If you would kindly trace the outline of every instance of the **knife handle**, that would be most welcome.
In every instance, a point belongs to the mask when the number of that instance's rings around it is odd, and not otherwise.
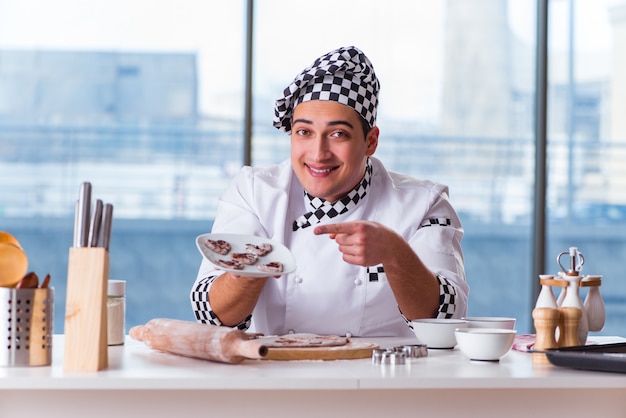
[[[87,247],[89,244],[89,231],[91,204],[91,183],[87,182],[83,182],[80,188],[79,195],[79,230],[78,235],[80,240],[79,245],[81,247]]]
[[[90,229],[89,242],[89,247],[97,247],[99,243],[100,232],[101,228],[102,221],[103,201],[97,198],[96,202],[93,216]]]
[[[108,251],[109,250],[111,235],[112,225],[113,205],[108,203],[105,204],[103,209],[102,224],[102,230],[100,236],[100,241],[98,246],[104,248]]]
[[[73,240],[73,247],[79,247],[80,245],[80,205],[79,200],[76,200],[75,205],[74,227]]]

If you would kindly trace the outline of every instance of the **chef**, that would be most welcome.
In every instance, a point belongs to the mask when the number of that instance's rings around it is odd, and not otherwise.
[[[305,333],[370,337],[385,336],[413,336],[409,320],[420,318],[459,318],[466,314],[469,288],[465,279],[461,242],[463,231],[460,221],[448,198],[447,186],[430,181],[420,180],[387,170],[381,161],[374,157],[380,132],[376,124],[379,84],[370,60],[356,47],[343,47],[321,56],[295,78],[275,104],[274,126],[290,135],[291,159],[267,168],[243,167],[220,199],[212,232],[246,234],[275,240],[289,248],[298,263],[295,272],[274,277],[250,278],[222,271],[203,259],[189,298],[197,321],[275,335]]]

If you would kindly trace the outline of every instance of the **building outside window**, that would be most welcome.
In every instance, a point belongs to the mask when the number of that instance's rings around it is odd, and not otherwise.
[[[55,332],[62,332],[67,256],[72,239],[74,205],[81,181],[91,181],[95,197],[114,204],[114,226],[111,247],[111,277],[128,281],[128,326],[143,323],[156,316],[193,320],[187,297],[201,259],[193,238],[210,230],[218,197],[244,162],[246,2],[160,1],[53,2],[0,0],[0,228],[18,236],[30,259],[29,269],[41,275],[50,272],[56,289]],[[536,3],[523,0],[454,0],[423,2],[396,0],[393,8],[382,2],[316,2],[314,7],[284,0],[254,2],[252,121],[252,164],[265,166],[289,157],[289,138],[272,127],[273,101],[299,70],[310,64],[313,58],[342,45],[356,45],[371,58],[382,84],[378,122],[382,133],[377,155],[393,170],[447,184],[465,228],[464,246],[467,277],[471,287],[469,315],[516,316],[519,332],[532,332],[532,232],[535,173]],[[623,1],[557,0],[550,2],[548,101],[548,225],[546,273],[557,273],[556,254],[575,245],[585,256],[584,273],[604,275],[601,290],[607,306],[607,322],[602,334],[620,334],[626,290],[618,262],[625,251],[626,201],[622,156],[626,139],[626,126],[618,112],[626,98],[626,6]]]

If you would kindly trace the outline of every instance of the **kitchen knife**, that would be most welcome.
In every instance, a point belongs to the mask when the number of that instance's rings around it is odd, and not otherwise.
[[[111,235],[112,226],[113,205],[109,203],[104,205],[102,219],[102,228],[100,236],[99,247],[104,247],[108,252],[109,248]]]
[[[79,217],[78,221],[79,227],[79,232],[78,234],[80,247],[87,247],[89,244],[89,231],[91,204],[91,183],[87,182],[83,182],[80,188],[79,195]]]
[[[73,247],[79,247],[80,245],[80,205],[78,200],[76,200],[75,205],[74,229],[73,240]]]
[[[100,238],[102,220],[103,204],[102,200],[96,199],[95,207],[92,219],[90,228],[89,245],[91,247],[97,247],[99,243]]]

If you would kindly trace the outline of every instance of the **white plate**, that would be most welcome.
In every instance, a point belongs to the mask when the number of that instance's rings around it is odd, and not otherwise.
[[[290,251],[285,246],[278,242],[265,238],[250,235],[219,233],[213,234],[207,233],[198,236],[196,239],[196,245],[202,255],[209,261],[221,270],[234,273],[240,276],[253,277],[263,277],[283,275],[293,272],[296,267],[295,259]],[[268,243],[272,245],[272,251],[265,256],[259,257],[257,263],[250,266],[245,264],[242,270],[231,269],[221,266],[218,262],[219,259],[230,260],[230,254],[245,252],[245,244],[263,245],[261,244]],[[223,255],[214,252],[204,245],[207,239],[216,240],[223,240],[229,243],[232,248],[229,254]],[[271,262],[281,262],[284,270],[280,273],[269,273],[258,270],[256,266],[259,264],[265,264]]]

